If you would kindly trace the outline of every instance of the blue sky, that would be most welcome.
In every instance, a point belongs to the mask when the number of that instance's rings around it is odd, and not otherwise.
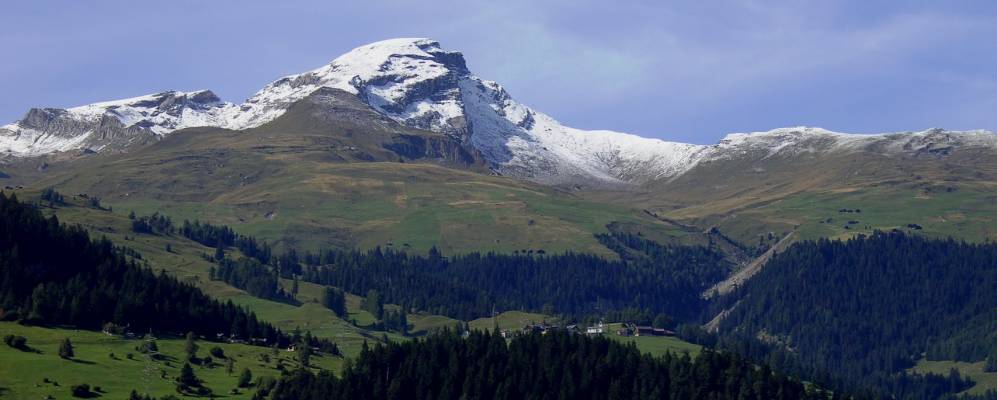
[[[168,90],[212,89],[227,101],[239,102],[277,77],[317,68],[358,45],[392,37],[432,37],[446,48],[463,52],[473,73],[500,83],[520,101],[575,127],[616,130],[676,141],[713,143],[727,133],[806,125],[859,134],[932,128],[997,130],[997,1],[600,1],[418,1],[260,1],[49,1],[7,2],[0,7],[0,121],[15,121],[30,107],[65,107]]]

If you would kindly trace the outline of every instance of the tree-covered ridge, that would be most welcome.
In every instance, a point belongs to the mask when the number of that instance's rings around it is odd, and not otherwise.
[[[635,347],[623,345],[602,337],[592,338],[560,332],[519,336],[508,342],[496,332],[473,331],[466,339],[455,333],[446,332],[420,340],[376,346],[372,349],[364,348],[361,354],[346,367],[340,378],[324,371],[317,375],[301,370],[281,378],[271,393],[274,400],[294,399],[554,399],[824,399],[833,396],[763,366],[758,367],[733,354],[704,351],[693,360],[687,355],[668,354],[659,358],[640,353]],[[833,398],[845,398],[840,393]]]
[[[900,396],[905,391],[917,398],[924,392],[931,399],[937,392],[896,385],[917,381],[916,377],[901,376],[897,380],[896,374],[912,366],[926,351],[929,358],[980,361],[995,354],[997,335],[992,317],[997,309],[997,244],[972,244],[951,240],[935,240],[893,232],[881,232],[844,241],[823,240],[799,243],[774,257],[761,271],[728,299],[728,306],[736,305],[720,328],[729,343],[745,343],[759,338],[776,350],[768,359],[793,359],[814,377],[825,371],[850,383],[880,387]],[[953,391],[961,390],[959,380],[941,381],[930,377],[920,382]]]
[[[560,314],[576,316],[604,316],[608,313],[626,310],[653,317],[662,313],[683,321],[694,319],[707,304],[698,294],[725,277],[731,267],[720,252],[705,247],[665,246],[637,235],[624,233],[599,234],[598,240],[620,255],[621,260],[616,261],[589,254],[573,253],[551,254],[543,252],[514,254],[474,253],[445,257],[433,248],[427,256],[392,250],[348,251],[330,249],[317,253],[299,253],[292,249],[274,255],[266,242],[235,233],[230,227],[195,220],[185,221],[178,231],[183,236],[217,249],[215,257],[219,264],[214,277],[250,292],[254,296],[281,301],[285,296],[275,284],[271,270],[286,280],[298,276],[307,281],[341,288],[347,292],[362,295],[374,290],[383,295],[385,302],[402,305],[404,309],[415,309],[462,319],[472,319],[489,316],[495,311],[514,310],[542,311],[545,307]],[[246,260],[234,262],[225,259],[225,248],[235,246],[244,254],[271,268],[256,267]]]
[[[230,227],[222,225],[213,225],[207,222],[203,223],[197,220],[192,222],[185,220],[179,231],[181,235],[209,247],[221,248],[233,246],[240,250],[244,255],[255,259],[262,263],[266,264],[271,261],[271,249],[267,243],[262,241],[257,241],[255,238],[237,234]]]
[[[370,251],[326,251],[320,255],[305,255],[304,280],[339,287],[351,293],[365,293],[373,289],[384,295],[386,302],[466,320],[488,316],[494,311],[515,310],[542,310],[546,305],[557,313],[578,316],[599,314],[627,308],[649,309],[652,313],[663,312],[681,319],[687,319],[697,315],[707,303],[698,296],[703,290],[722,278],[729,267],[720,254],[704,247],[661,247],[649,256],[634,260],[614,261],[593,255],[574,253],[531,255],[513,255],[473,253],[444,257],[434,250],[427,256],[377,249]]]
[[[217,261],[217,267],[210,267],[210,279],[223,281],[232,286],[243,290],[255,297],[292,304],[297,304],[293,294],[284,291],[280,285],[277,273],[270,268],[251,258],[243,257],[236,261],[226,258]]]
[[[36,209],[0,193],[0,313],[4,319],[40,324],[69,325],[85,329],[100,329],[106,322],[128,328],[137,333],[149,331],[178,334],[191,331],[200,335],[212,337],[218,333],[244,338],[267,339],[268,343],[287,343],[286,336],[269,324],[258,320],[255,315],[229,302],[223,303],[213,300],[196,288],[161,273],[157,274],[138,266],[116,251],[111,242],[105,239],[91,240],[85,230],[78,226],[63,226],[54,216],[47,219]]]

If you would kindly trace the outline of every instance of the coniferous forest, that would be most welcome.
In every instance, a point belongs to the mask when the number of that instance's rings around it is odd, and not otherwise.
[[[218,266],[210,271],[210,278],[223,281],[234,287],[241,289],[256,297],[288,303],[297,303],[292,295],[281,288],[278,279],[278,274],[255,259],[243,257],[236,261],[226,258],[218,259]]]
[[[729,295],[712,300],[702,299],[701,292],[730,272],[731,265],[712,247],[664,246],[635,234],[609,233],[597,238],[620,255],[619,261],[586,254],[468,254],[444,256],[434,249],[425,256],[390,250],[271,253],[267,243],[233,233],[230,228],[195,222],[176,231],[166,216],[134,219],[151,234],[180,234],[217,247],[211,276],[258,297],[295,304],[294,297],[279,286],[279,276],[329,285],[321,304],[345,316],[344,293],[365,294],[364,307],[379,319],[377,328],[407,333],[406,310],[426,311],[468,320],[503,310],[552,310],[569,318],[599,316],[650,324],[690,323],[692,327],[723,309],[731,310],[715,335],[689,328],[679,334],[724,351],[707,350],[694,359],[675,354],[656,359],[629,347],[602,339],[554,332],[547,335],[518,335],[509,342],[495,333],[473,332],[466,338],[449,331],[408,342],[366,347],[338,376],[301,370],[287,373],[270,387],[260,386],[258,396],[271,395],[276,399],[307,398],[872,398],[927,399],[948,398],[974,384],[954,371],[947,375],[909,373],[920,358],[992,363],[997,352],[993,315],[997,301],[997,245],[931,239],[894,232],[881,232],[844,241],[819,240],[797,243],[773,257],[755,277]],[[34,207],[0,195],[0,260],[0,305],[3,319],[32,324],[98,329],[108,323],[138,331],[232,335],[242,338],[266,338],[269,343],[287,344],[293,340],[244,309],[210,299],[198,289],[135,264],[106,239],[92,240],[82,228],[62,225],[55,217],[45,218]],[[245,247],[251,256],[234,261],[225,255],[229,246]],[[384,303],[401,305],[400,312],[383,310]],[[315,341],[319,347],[335,347],[330,341]],[[790,375],[818,384],[808,387]]]
[[[215,278],[246,290],[258,297],[280,300],[285,296],[276,285],[273,270],[286,279],[299,274],[303,280],[338,287],[348,292],[363,295],[374,289],[384,297],[383,301],[404,307],[466,320],[489,316],[494,311],[517,310],[541,311],[546,305],[558,314],[582,317],[626,309],[637,309],[649,316],[664,313],[676,319],[687,320],[697,317],[708,303],[699,297],[704,290],[725,277],[732,267],[719,252],[706,247],[664,246],[636,235],[615,233],[599,235],[598,239],[620,255],[621,260],[612,261],[600,256],[578,253],[548,254],[543,252],[518,254],[470,253],[443,257],[435,248],[425,255],[393,250],[347,251],[331,249],[316,253],[299,253],[292,250],[273,256],[268,244],[252,237],[235,234],[230,227],[198,221],[185,221],[179,233],[209,247],[235,246],[244,254],[271,267],[266,268],[249,260],[232,261],[220,258]]]
[[[727,299],[723,307],[732,307],[731,313],[721,326],[721,335],[726,347],[813,377],[825,377],[825,384],[838,380],[837,387],[874,387],[902,398],[932,398],[964,389],[970,384],[957,375],[944,377],[911,375],[903,373],[925,355],[929,359],[977,362],[997,354],[997,333],[994,316],[997,309],[997,243],[973,244],[951,240],[936,240],[894,232],[881,232],[844,241],[823,240],[798,243],[772,258],[762,271]],[[760,341],[757,332],[766,332]]]
[[[258,320],[255,315],[231,303],[222,303],[210,298],[198,289],[169,276],[140,267],[117,252],[111,242],[103,239],[93,240],[82,227],[61,225],[56,217],[44,218],[40,212],[31,206],[0,194],[0,312],[3,320],[20,320],[31,324],[60,325],[96,330],[110,323],[141,333],[149,331],[178,334],[189,332],[212,337],[218,333],[243,338],[267,339],[269,343],[287,343],[287,337],[271,325]]]
[[[508,343],[496,332],[474,331],[466,339],[453,332],[446,332],[420,340],[364,348],[359,356],[348,365],[339,378],[327,372],[315,374],[301,369],[283,377],[270,391],[274,400],[347,399],[687,399],[817,399],[846,398],[840,393],[830,394],[773,371],[764,366],[759,367],[734,354],[705,351],[693,359],[686,355],[669,354],[659,358],[640,353],[635,347],[622,345],[605,338],[595,338],[558,332],[517,336]]]
[[[303,269],[303,280],[339,287],[351,293],[365,293],[373,288],[383,294],[386,302],[461,319],[471,319],[489,316],[493,311],[520,310],[540,311],[548,304],[555,313],[580,317],[629,308],[647,309],[651,315],[662,313],[685,320],[698,316],[707,303],[699,295],[711,285],[724,277],[731,267],[720,254],[706,247],[658,246],[649,249],[627,248],[648,255],[638,259],[611,261],[599,256],[578,253],[513,255],[471,253],[444,257],[434,250],[425,256],[389,250],[355,251],[326,251],[320,255],[304,257],[311,264]]]

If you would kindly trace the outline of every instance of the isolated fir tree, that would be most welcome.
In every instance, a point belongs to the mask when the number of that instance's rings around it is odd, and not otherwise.
[[[991,349],[989,356],[987,356],[985,365],[984,366],[984,372],[997,372],[997,346]]]
[[[302,367],[310,367],[310,359],[312,351],[310,346],[307,341],[303,341],[298,344],[297,352],[298,360]]]
[[[75,356],[73,347],[71,343],[69,337],[64,338],[60,345],[58,352],[59,356],[64,359],[71,359]]]
[[[244,368],[240,374],[238,382],[238,386],[242,388],[249,387],[251,383],[252,379],[252,373],[248,368]]]
[[[190,361],[196,359],[196,353],[199,347],[195,341],[195,337],[193,332],[187,332],[186,339],[184,348],[187,360]]]
[[[198,387],[201,383],[200,379],[196,376],[189,362],[184,364],[177,379],[177,383],[184,386],[193,387]]]
[[[224,245],[220,242],[219,242],[216,247],[214,255],[214,259],[217,261],[222,261],[225,257]]]

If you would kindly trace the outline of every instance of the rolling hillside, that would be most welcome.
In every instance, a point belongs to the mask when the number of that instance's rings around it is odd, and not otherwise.
[[[571,250],[611,254],[592,237],[615,221],[619,226],[657,233],[678,240],[700,240],[625,204],[610,204],[588,201],[570,193],[488,173],[475,154],[447,136],[407,128],[381,116],[349,94],[332,90],[318,92],[294,105],[288,113],[259,128],[238,132],[213,128],[197,128],[176,132],[156,143],[122,154],[96,154],[79,159],[49,162],[43,174],[25,159],[20,166],[26,175],[37,177],[28,187],[29,191],[52,186],[61,192],[97,196],[123,214],[131,210],[144,215],[158,210],[177,219],[198,219],[229,225],[241,233],[256,236],[281,246],[316,249],[323,246],[372,248],[376,246],[427,250],[434,245],[447,253],[494,250],[508,252],[525,249],[556,251]]]

